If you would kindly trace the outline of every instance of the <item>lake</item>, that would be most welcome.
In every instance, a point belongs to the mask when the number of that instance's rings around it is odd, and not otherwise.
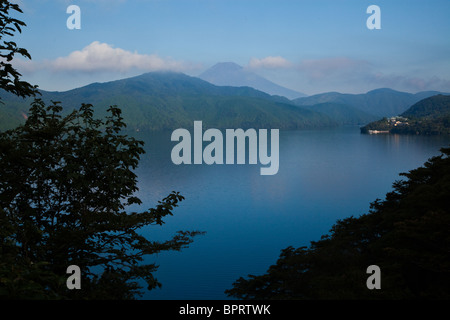
[[[135,136],[145,142],[146,153],[141,159],[137,172],[139,180],[139,192],[137,196],[143,201],[142,210],[153,207],[173,190],[178,191],[186,198],[162,227],[154,226],[141,230],[151,240],[168,240],[177,230],[195,230],[206,231],[206,235],[198,236],[189,247],[178,252],[164,252],[147,258],[145,262],[154,262],[160,266],[155,275],[163,286],[144,294],[141,299],[193,300],[228,299],[223,290],[231,288],[234,281],[242,276],[263,274],[278,258],[281,250],[289,246],[306,246],[328,232],[336,220],[367,213],[371,202],[378,198],[383,199],[387,191],[391,191],[393,182],[401,178],[398,174],[418,167],[431,157],[440,154],[439,149],[449,145],[450,137],[399,136],[395,135],[361,135],[358,126],[322,130],[280,131],[279,152],[279,170],[276,175],[260,176],[260,165],[176,165],[171,162],[171,150],[176,143],[170,140],[170,132],[135,133]]]

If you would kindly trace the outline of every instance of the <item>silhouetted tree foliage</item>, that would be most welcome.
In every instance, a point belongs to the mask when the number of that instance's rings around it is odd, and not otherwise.
[[[16,54],[18,54],[26,58],[31,59],[30,55],[26,49],[18,47],[14,41],[9,41],[4,38],[13,37],[15,32],[21,33],[22,27],[27,25],[23,22],[10,16],[10,10],[23,13],[18,4],[13,4],[5,0],[0,0],[0,80],[0,87],[6,91],[22,97],[32,96],[36,94],[36,87],[31,85],[27,82],[20,79],[21,75],[16,69],[12,67],[11,62]]]
[[[137,167],[140,156],[144,151],[142,147],[144,143],[121,133],[125,126],[120,109],[115,106],[109,107],[106,119],[94,119],[93,105],[85,104],[65,117],[61,116],[62,108],[57,101],[47,107],[41,99],[34,99],[26,123],[15,129],[0,133],[0,297],[20,299],[60,299],[69,298],[100,299],[131,299],[141,292],[144,279],[149,290],[161,285],[152,274],[158,267],[154,264],[143,264],[143,257],[167,250],[179,250],[188,245],[199,232],[179,232],[170,240],[158,242],[149,240],[139,233],[142,227],[163,224],[163,220],[184,198],[175,191],[158,203],[156,207],[142,212],[129,212],[130,206],[143,203],[134,195],[137,191],[137,178],[133,171]],[[20,79],[21,74],[10,65],[16,53],[31,59],[27,51],[4,38],[20,32],[25,23],[10,16],[10,10],[21,12],[19,6],[8,1],[0,0],[0,88],[21,97],[36,95],[36,88]],[[69,290],[66,285],[67,269],[71,264],[81,267],[81,280],[82,290]]]
[[[119,107],[110,107],[108,117],[104,120],[93,119],[93,106],[86,103],[66,117],[61,116],[62,107],[57,103],[47,106],[39,99],[35,99],[25,124],[13,130],[0,134],[0,240],[1,244],[0,281],[0,296],[27,298],[47,298],[132,299],[139,291],[138,279],[145,279],[149,290],[160,285],[152,274],[158,267],[153,264],[142,264],[143,256],[166,250],[179,250],[189,244],[198,232],[180,232],[170,240],[163,242],[150,241],[139,233],[140,228],[150,225],[162,225],[164,216],[171,215],[173,210],[184,197],[174,192],[160,202],[156,207],[140,213],[126,211],[130,205],[141,204],[141,200],[135,196],[137,189],[137,178],[133,171],[137,166],[139,158],[143,151],[142,142],[120,133],[124,125]],[[66,268],[72,264],[80,266],[82,273],[82,290],[69,291],[66,286]]]
[[[332,228],[329,235],[325,235],[318,241],[311,242],[311,246],[298,248],[289,247],[283,250],[277,262],[268,269],[267,273],[259,276],[249,275],[247,279],[240,277],[226,293],[230,296],[242,299],[450,299],[450,148],[444,148],[441,155],[430,159],[421,167],[401,175],[407,178],[394,182],[392,191],[387,194],[384,201],[378,199],[372,203],[370,212],[357,218],[352,217],[338,221]],[[378,265],[381,270],[381,290],[369,290],[366,285],[367,277],[366,270],[369,265]]]

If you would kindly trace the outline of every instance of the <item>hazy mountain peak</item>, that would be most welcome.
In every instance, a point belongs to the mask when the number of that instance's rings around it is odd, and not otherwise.
[[[399,91],[394,90],[390,88],[379,88],[370,91],[366,93],[369,94],[377,94],[394,93],[399,93]]]
[[[221,62],[216,64],[198,76],[199,78],[219,86],[233,86],[238,87],[247,86],[267,93],[271,95],[276,95],[283,96],[289,99],[293,99],[306,96],[305,94],[280,86],[233,62]]]
[[[229,71],[227,72],[234,71],[238,71],[244,69],[243,67],[233,62],[221,62],[216,64],[209,69],[207,70],[216,72],[219,71]]]

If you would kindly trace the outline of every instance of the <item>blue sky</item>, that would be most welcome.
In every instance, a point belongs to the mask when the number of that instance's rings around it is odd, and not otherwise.
[[[309,94],[333,91],[349,93],[363,93],[377,88],[386,87],[413,93],[426,90],[450,91],[450,0],[413,0],[221,0],[19,0],[24,14],[14,15],[28,24],[15,41],[30,52],[33,61],[18,59],[14,63],[25,79],[45,90],[65,90],[95,82],[114,80],[157,70],[174,70],[195,76],[218,62],[233,61],[283,86]],[[71,3],[81,8],[81,30],[69,30],[65,24],[70,15],[65,11]],[[366,11],[371,4],[381,8],[381,30],[369,30],[365,24],[370,15]]]

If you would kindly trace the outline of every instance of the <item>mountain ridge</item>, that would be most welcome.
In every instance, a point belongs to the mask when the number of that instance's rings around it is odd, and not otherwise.
[[[134,77],[102,83],[93,83],[86,86],[62,92],[55,92],[41,91],[43,102],[60,101],[66,112],[78,107],[83,103],[92,103],[97,117],[105,117],[108,106],[117,105],[122,109],[124,119],[130,129],[137,130],[168,130],[184,127],[191,128],[194,120],[203,120],[205,127],[224,128],[247,128],[251,127],[289,129],[310,128],[337,125],[330,118],[323,114],[293,105],[285,98],[270,95],[249,87],[216,86],[204,80],[181,73],[171,72],[151,72]],[[0,124],[3,129],[8,129],[23,121],[23,114],[30,106],[32,99],[23,100],[3,93],[1,97],[3,102],[7,104],[7,112],[0,112]]]
[[[372,122],[361,128],[361,133],[383,133],[404,134],[427,135],[433,135],[450,134],[450,95],[446,95],[438,94],[421,100],[414,104],[399,116],[390,118],[384,118],[380,120]]]
[[[204,120],[205,126],[220,128],[252,127],[290,129],[316,128],[340,125],[363,125],[382,117],[366,111],[361,106],[365,103],[373,108],[380,104],[385,104],[391,107],[400,101],[404,104],[437,92],[430,91],[413,94],[400,92],[387,88],[376,89],[363,94],[354,95],[331,92],[298,99],[292,101],[284,97],[272,95],[249,87],[218,86],[201,79],[178,72],[167,72],[161,71],[145,73],[134,77],[100,83],[94,83],[62,92],[41,90],[41,98],[47,103],[60,100],[65,110],[72,110],[79,107],[82,103],[94,104],[96,114],[100,117],[106,116],[106,109],[113,104],[121,108],[128,127],[134,130],[164,130],[191,126],[194,120]],[[10,129],[23,122],[32,101],[31,97],[25,100],[5,92],[1,92],[0,97],[3,103],[0,113],[0,130]],[[383,117],[390,116],[387,110]],[[396,108],[404,112],[405,108]]]
[[[413,118],[420,118],[435,119],[450,115],[450,95],[445,95],[439,94],[431,97],[425,98],[408,108],[405,112],[401,114],[402,117]]]
[[[335,92],[328,92],[314,95],[293,100],[293,103],[300,106],[311,106],[316,104],[329,102],[348,105],[356,108],[369,114],[379,117],[388,117],[400,115],[402,113],[415,103],[425,98],[438,94],[446,94],[438,91],[427,91],[419,92],[414,94],[405,92],[398,91],[388,88],[380,88],[359,94],[350,94]]]

